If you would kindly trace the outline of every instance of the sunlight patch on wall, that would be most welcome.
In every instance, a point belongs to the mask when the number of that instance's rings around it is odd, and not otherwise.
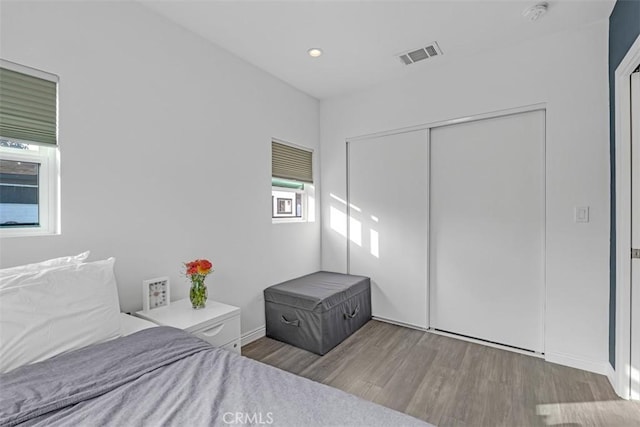
[[[359,246],[362,246],[362,224],[357,220],[352,217],[351,216],[349,224],[350,240]]]
[[[343,199],[337,196],[332,193],[330,193],[330,197],[337,201],[346,206],[347,204],[347,202]],[[352,210],[353,209],[358,212],[362,212],[362,210],[360,208],[353,204],[349,204],[349,206]]]
[[[378,232],[372,229],[370,229],[370,251],[373,256],[377,258],[379,258],[379,239]]]
[[[628,368],[631,380],[631,387],[630,398],[633,400],[640,400],[640,370],[632,366],[628,366]]]
[[[315,222],[315,198],[310,196],[309,196],[307,200],[307,221],[310,222]]]
[[[330,197],[337,201],[346,206],[346,201],[332,193],[330,193]]]

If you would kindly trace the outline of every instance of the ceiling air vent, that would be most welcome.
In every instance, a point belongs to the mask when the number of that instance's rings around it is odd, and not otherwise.
[[[397,55],[400,59],[404,65],[410,65],[414,63],[431,57],[438,56],[442,55],[442,52],[437,43],[433,42],[425,47],[407,52]]]

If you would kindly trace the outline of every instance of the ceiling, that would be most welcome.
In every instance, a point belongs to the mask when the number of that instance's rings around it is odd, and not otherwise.
[[[579,27],[608,18],[616,0],[550,0],[547,14],[533,23],[521,15],[524,10],[536,4],[537,0],[467,1],[454,0],[322,1],[291,0],[287,1],[139,0],[147,7],[218,45],[295,87],[321,100],[359,90],[387,80],[400,79],[410,74],[428,72],[429,67],[480,51],[513,45],[526,40]],[[425,46],[435,40],[445,54],[406,67],[394,55]],[[319,58],[308,57],[307,49],[320,47],[325,53]]]

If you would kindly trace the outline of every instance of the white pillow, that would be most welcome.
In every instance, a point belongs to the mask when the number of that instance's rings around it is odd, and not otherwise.
[[[47,359],[61,353],[118,337],[120,333],[119,305],[114,270],[114,257],[106,260],[80,264],[73,264],[31,273],[26,273],[5,278],[8,286],[0,289],[0,372],[6,372],[19,366]]]
[[[72,264],[78,264],[84,262],[88,257],[91,251],[87,251],[75,256],[67,256],[48,260],[37,263],[28,264],[4,269],[0,269],[0,278],[1,278],[18,274],[32,272],[37,272],[48,268],[62,266]]]

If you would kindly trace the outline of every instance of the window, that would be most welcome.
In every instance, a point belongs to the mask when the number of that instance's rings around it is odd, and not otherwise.
[[[39,224],[39,164],[34,162],[24,162],[0,159],[0,200],[2,204],[2,208],[0,211],[0,226],[33,226]]]
[[[59,231],[58,223],[57,108],[57,77],[46,73],[6,61],[0,59],[0,237],[45,234],[53,234]]]
[[[272,216],[273,222],[287,222],[314,221],[314,202],[313,169],[312,150],[295,146],[291,144],[273,140],[272,145]]]
[[[300,187],[279,187],[285,183],[283,179],[273,178],[272,181],[272,218],[292,218],[303,219],[304,217],[303,206],[304,184],[300,183]]]

